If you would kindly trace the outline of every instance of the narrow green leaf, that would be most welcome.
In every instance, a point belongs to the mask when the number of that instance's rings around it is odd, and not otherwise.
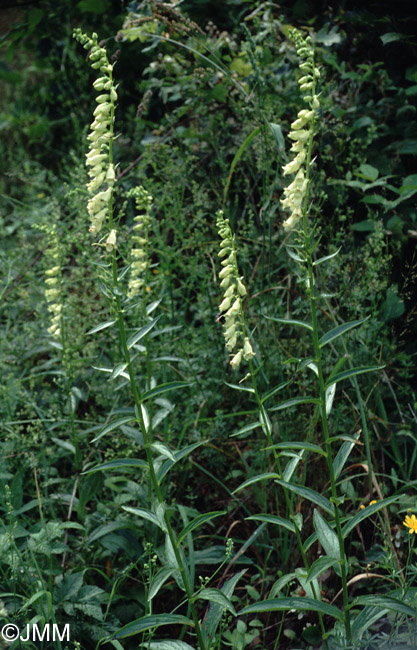
[[[279,475],[275,473],[264,473],[250,478],[245,481],[235,489],[232,493],[233,494],[255,483],[260,481],[267,480],[278,479]]]
[[[245,434],[250,432],[257,428],[261,427],[262,426],[260,422],[259,421],[254,423],[245,426],[235,433],[231,434],[229,437],[233,437],[242,436]]]
[[[161,317],[159,316],[152,320],[140,329],[128,339],[127,344],[128,350],[137,343],[152,330]]]
[[[337,559],[327,556],[323,556],[314,561],[310,568],[306,581],[308,583],[314,580],[322,573],[329,568],[335,565],[338,561]]]
[[[350,519],[345,525],[342,530],[343,538],[346,538],[353,529],[360,523],[367,518],[383,508],[393,503],[399,499],[399,496],[394,496],[382,500],[372,505],[370,505],[361,510]]]
[[[236,616],[236,611],[232,603],[228,597],[220,590],[215,588],[209,588],[199,591],[197,598],[200,599],[207,600],[214,603],[219,605],[222,609],[226,609]]]
[[[291,441],[287,442],[282,442],[278,443],[266,448],[267,450],[276,449],[303,449],[307,451],[310,451],[321,454],[322,456],[326,457],[326,453],[320,446],[315,444],[302,441]]]
[[[143,508],[135,508],[127,506],[122,506],[123,510],[130,513],[145,519],[149,521],[158,527],[166,533],[166,527],[155,514],[151,511],[147,509]]]
[[[119,458],[96,466],[82,473],[84,475],[90,474],[94,472],[110,470],[119,469],[123,469],[129,467],[133,467],[142,469],[147,470],[149,465],[144,460],[132,458]]]
[[[302,459],[304,455],[304,453],[302,449],[298,454],[294,455],[287,464],[283,475],[284,481],[289,482],[290,482],[296,468]]]
[[[322,516],[316,508],[314,511],[313,518],[314,527],[316,531],[319,541],[327,556],[334,559],[340,560],[340,552],[337,534],[332,529],[326,520]]]
[[[91,442],[95,442],[99,440],[104,435],[123,425],[136,420],[137,419],[131,416],[121,418],[117,419],[105,426]]]
[[[345,323],[338,326],[330,330],[320,338],[319,343],[320,347],[323,347],[327,344],[341,336],[348,331],[358,326],[367,321],[369,317],[362,319]]]
[[[383,608],[392,611],[414,618],[415,616],[415,609],[409,606],[402,601],[388,595],[377,595],[372,594],[368,595],[359,596],[356,601],[359,604]]]
[[[336,391],[336,384],[332,384],[326,389],[325,394],[325,405],[326,415],[329,416],[331,412],[335,395]]]
[[[274,598],[279,595],[279,594],[286,585],[297,579],[297,574],[293,572],[291,573],[287,573],[282,576],[275,582],[271,588],[270,594],[269,596],[269,600]]]
[[[272,317],[265,315],[265,318],[272,321],[281,323],[287,325],[292,325],[296,326],[301,327],[308,330],[309,331],[313,331],[313,329],[312,325],[306,322],[293,319],[286,319],[282,318]]]
[[[128,363],[119,363],[113,368],[110,379],[115,379],[120,375],[121,375],[125,378],[129,379],[129,375],[128,374],[124,372],[127,367]]]
[[[321,508],[327,512],[330,516],[334,516],[334,511],[333,507],[331,503],[327,498],[313,490],[304,486],[296,485],[291,483],[287,483],[278,479],[275,479],[276,482],[283,487],[314,503]]]
[[[213,519],[226,513],[226,511],[214,511],[199,515],[187,524],[179,534],[177,538],[177,543],[180,544],[183,539],[196,528]]]
[[[286,250],[289,257],[300,263],[305,263],[305,259],[304,259],[298,255],[295,251],[296,250],[294,247],[286,246]]]
[[[150,585],[148,596],[148,602],[151,602],[154,597],[156,596],[160,589],[169,577],[173,575],[175,569],[171,567],[164,567],[157,572],[157,573],[153,578]]]
[[[146,650],[194,650],[194,648],[187,643],[183,641],[177,640],[171,640],[165,639],[167,640],[156,641],[152,641],[146,644]]]
[[[262,404],[268,399],[273,396],[284,388],[291,382],[287,381],[286,381],[282,383],[271,389],[264,394],[261,398],[261,402]]]
[[[219,624],[223,615],[223,607],[215,603],[212,603],[209,608],[208,612],[203,621],[202,626],[202,632],[207,648],[215,635]],[[230,599],[234,592],[236,586],[241,577],[242,577],[248,569],[244,569],[225,582],[220,591],[225,594],[226,597]]]
[[[245,607],[239,611],[239,615],[243,615],[255,613],[263,613],[273,611],[285,611],[293,609],[297,611],[315,611],[334,618],[341,621],[343,620],[343,614],[340,609],[327,603],[304,597],[286,597],[288,598],[270,599],[255,603]]]
[[[164,443],[158,442],[154,442],[151,446],[152,449],[163,456],[175,462],[176,460],[174,452],[166,445]]]
[[[341,446],[336,455],[333,462],[333,467],[334,473],[336,480],[339,476],[352,450],[355,446],[355,440],[350,441],[345,441]],[[359,434],[355,434],[354,438],[359,440]]]
[[[253,393],[255,392],[253,388],[241,386],[241,385],[232,384],[227,382],[224,382],[226,385],[236,390],[246,392]]]
[[[358,615],[354,620],[352,626],[352,638],[355,639],[359,635],[363,635],[364,632],[377,621],[388,613],[388,610],[375,607],[367,606],[362,609]]]
[[[262,129],[261,125],[260,127],[255,128],[247,137],[239,148],[234,157],[232,161],[227,179],[225,185],[223,197],[225,203],[227,196],[231,180],[234,170],[236,166],[243,154],[245,150],[249,145],[255,136],[259,134]]]
[[[286,409],[295,406],[303,404],[320,404],[320,399],[312,397],[297,397],[289,399],[283,402],[277,406],[270,408],[270,411],[277,411]]]
[[[168,614],[156,614],[143,617],[129,623],[121,628],[109,638],[114,639],[121,639],[155,628],[166,625],[175,625],[179,624],[193,626],[193,621],[183,615]]]
[[[284,137],[282,131],[281,125],[275,124],[277,123],[268,122],[268,126],[269,126],[273,134],[275,139],[278,146],[278,150],[281,151],[285,151],[285,142]]]
[[[290,521],[281,517],[276,515],[266,514],[259,514],[247,517],[246,516],[246,520],[251,520],[260,521],[283,527],[294,533],[296,532],[294,524]]]
[[[146,400],[156,396],[158,396],[175,389],[191,386],[193,382],[172,381],[174,382],[168,382],[155,387],[145,392],[142,396],[142,400]]]
[[[362,374],[377,371],[382,369],[386,366],[370,366],[364,367],[353,368],[342,372],[335,375],[331,375],[328,379],[325,386],[327,389],[330,385],[335,384],[348,378]]]
[[[107,328],[112,326],[112,325],[116,323],[116,320],[111,320],[109,321],[103,322],[89,330],[86,334],[86,335],[90,335]]]
[[[326,256],[322,257],[318,259],[313,262],[313,266],[317,266],[333,258],[338,255],[341,249],[341,248],[342,247],[338,248],[336,252],[333,253]]]

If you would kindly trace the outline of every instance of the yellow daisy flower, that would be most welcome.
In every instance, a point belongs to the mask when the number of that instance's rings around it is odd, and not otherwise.
[[[404,526],[408,527],[410,530],[408,531],[410,534],[415,533],[417,534],[417,518],[415,514],[410,515],[412,516],[407,515],[405,518],[404,523],[403,521]]]

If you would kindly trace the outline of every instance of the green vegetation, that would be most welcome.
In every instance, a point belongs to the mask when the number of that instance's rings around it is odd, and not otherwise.
[[[415,645],[417,500],[417,402],[415,384],[415,298],[417,218],[416,122],[417,70],[414,15],[383,14],[377,2],[364,9],[313,12],[308,3],[243,0],[115,3],[110,0],[47,1],[2,10],[0,126],[2,131],[1,220],[2,225],[0,339],[2,452],[0,462],[0,648],[197,650],[387,648],[393,643]],[[41,638],[45,625],[70,626],[69,638]],[[11,625],[31,634],[28,641],[17,638]]]

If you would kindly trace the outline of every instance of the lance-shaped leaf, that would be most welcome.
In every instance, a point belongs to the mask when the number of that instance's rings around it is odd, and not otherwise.
[[[146,650],[194,650],[194,648],[187,643],[183,641],[177,640],[172,640],[167,639],[159,641],[152,641],[146,644]]]
[[[163,384],[159,385],[147,391],[142,394],[142,401],[146,400],[156,396],[159,396],[167,392],[181,388],[191,386],[193,382],[172,381],[174,382],[170,382]]]
[[[332,505],[330,501],[325,497],[314,490],[307,487],[285,482],[279,479],[275,479],[275,483],[276,482],[283,487],[314,503],[321,508],[327,512],[330,516],[334,516],[334,510]]]
[[[307,576],[306,581],[308,583],[314,580],[322,573],[329,568],[333,566],[338,563],[337,559],[327,556],[323,556],[314,561],[310,568]]]
[[[249,433],[255,429],[261,427],[261,422],[257,421],[259,422],[252,423],[245,426],[240,429],[236,432],[230,435],[230,437],[233,437],[242,436],[248,433]]]
[[[305,404],[320,404],[320,399],[312,397],[303,397],[295,397],[287,400],[283,402],[277,406],[270,408],[271,411],[277,411],[286,409],[295,406]]]
[[[315,528],[319,541],[327,556],[336,560],[340,560],[340,549],[337,534],[332,529],[326,520],[322,516],[317,509],[315,509],[313,519]],[[336,574],[340,575],[340,565],[335,565]]]
[[[112,326],[112,325],[116,323],[116,320],[108,320],[110,321],[103,322],[89,330],[86,334],[86,335],[90,335],[107,328]]]
[[[166,625],[174,625],[179,624],[193,626],[193,621],[185,616],[172,614],[153,614],[137,619],[134,621],[129,623],[121,628],[107,640],[122,639],[148,630]]]
[[[393,503],[399,499],[399,496],[393,496],[395,497],[390,497],[377,502],[377,503],[370,505],[361,510],[350,519],[345,525],[342,530],[343,538],[346,538],[349,534],[357,525],[370,516],[379,510]]]
[[[338,373],[329,377],[326,383],[326,388],[332,385],[351,377],[366,373],[377,371],[382,369],[386,366],[370,366],[366,367],[362,367],[352,368],[348,370]]]
[[[151,522],[165,532],[166,532],[166,526],[164,520],[148,509],[142,508],[135,508],[128,506],[122,506],[123,510],[130,513],[145,519]]]
[[[412,617],[414,620],[415,614],[415,608],[409,606],[403,601],[388,595],[371,595],[359,596],[356,601],[358,604],[378,607],[382,608]]]
[[[289,441],[287,442],[282,442],[278,443],[266,448],[266,450],[279,449],[302,449],[306,451],[310,451],[321,455],[326,457],[326,453],[320,446],[315,444],[302,441]]]
[[[333,466],[334,474],[336,479],[338,478],[351,452],[355,445],[355,440],[359,440],[359,434],[355,434],[354,440],[345,441],[341,446],[336,455],[333,462]]]
[[[322,257],[318,259],[313,262],[313,266],[317,266],[333,258],[338,255],[341,249],[340,247],[338,250],[333,253],[326,256]]]
[[[191,532],[198,527],[220,515],[224,515],[226,511],[214,511],[199,515],[186,525],[183,529],[179,534],[177,538],[177,542],[178,544]]]
[[[202,633],[207,647],[209,647],[209,643],[214,639],[218,625],[219,625],[223,615],[223,607],[217,603],[212,603],[207,614],[204,619],[202,625]],[[220,590],[229,600],[232,596],[236,586],[241,577],[242,577],[248,569],[244,569],[238,573],[224,583]]]
[[[283,527],[289,530],[294,533],[296,532],[295,525],[290,521],[286,519],[276,515],[268,514],[260,514],[247,517],[246,520],[251,520],[260,521]]]
[[[261,398],[261,402],[262,404],[268,399],[273,396],[284,388],[290,383],[289,381],[285,381],[266,392]]]
[[[137,331],[128,339],[127,344],[128,350],[137,343],[152,330],[159,320],[160,316],[156,317],[158,318],[152,320],[144,326]]]
[[[319,343],[320,347],[322,347],[338,338],[348,331],[360,325],[369,319],[369,316],[366,318],[342,324],[332,329],[325,334],[320,338]]]
[[[148,602],[152,601],[168,578],[172,576],[175,571],[175,569],[171,567],[162,567],[156,574],[151,581],[149,589],[148,598]]]
[[[316,611],[341,621],[343,620],[343,614],[340,609],[327,603],[305,597],[289,597],[287,598],[269,599],[245,607],[239,611],[239,615],[243,615],[255,613],[262,613],[274,611],[285,611],[293,609],[297,611]]]
[[[218,589],[214,588],[208,588],[200,591],[197,596],[197,599],[207,600],[214,603],[218,604],[222,609],[226,609],[236,616],[236,611],[232,603],[225,593]]]
[[[130,467],[134,467],[143,470],[148,470],[148,463],[142,459],[128,458],[120,458],[95,466],[81,474],[90,474],[94,472],[110,470],[123,469]]]
[[[103,436],[108,433],[123,425],[136,420],[136,418],[131,416],[127,416],[113,421],[104,427],[98,434],[91,442],[95,442],[99,440]]]
[[[279,475],[275,473],[263,473],[250,478],[245,481],[240,485],[232,492],[233,494],[257,482],[266,480],[279,479]]]
[[[286,325],[291,325],[303,328],[308,330],[312,332],[313,328],[311,324],[304,321],[302,321],[294,319],[290,319],[274,317],[269,316],[265,315],[266,319]]]

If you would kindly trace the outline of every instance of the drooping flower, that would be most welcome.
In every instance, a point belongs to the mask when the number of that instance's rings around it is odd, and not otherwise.
[[[219,274],[220,286],[224,291],[223,299],[219,307],[219,311],[224,317],[224,323],[223,327],[227,350],[233,354],[230,363],[233,369],[237,369],[243,359],[248,360],[255,355],[248,337],[244,335],[242,300],[247,292],[242,279],[239,275],[233,237],[229,222],[224,216],[222,211],[218,211],[216,224],[221,241],[218,256],[222,259],[221,264],[223,268]]]
[[[86,156],[89,180],[87,187],[90,197],[88,201],[87,208],[91,223],[90,232],[95,235],[99,233],[108,217],[112,198],[115,179],[115,170],[112,162],[111,147],[113,132],[114,113],[117,94],[112,77],[113,65],[109,63],[105,49],[99,46],[97,34],[93,33],[91,38],[86,35],[78,28],[74,30],[74,37],[82,44],[84,48],[90,50],[89,57],[93,69],[100,71],[101,75],[93,84],[94,88],[100,93],[96,98],[97,105],[93,113],[94,117],[88,137],[89,150]]]
[[[308,176],[306,166],[309,162],[308,154],[314,132],[315,111],[320,105],[319,100],[315,92],[316,84],[320,73],[314,62],[314,55],[309,36],[305,40],[297,30],[293,29],[290,32],[290,37],[296,45],[297,53],[302,60],[300,67],[303,76],[298,81],[301,91],[311,93],[302,97],[309,107],[299,111],[296,119],[291,125],[291,130],[288,136],[292,143],[291,150],[295,155],[283,168],[283,175],[296,174],[295,178],[284,190],[284,198],[281,202],[282,206],[291,212],[290,216],[283,223],[284,228],[291,230],[295,228],[302,217],[304,202],[308,187]]]
[[[135,200],[136,209],[138,213],[134,218],[135,224],[133,228],[131,257],[132,258],[128,288],[128,297],[131,298],[138,294],[141,289],[144,285],[146,280],[146,272],[149,267],[148,242],[150,218],[153,199],[151,195],[141,186],[129,190],[128,197],[133,197]]]
[[[404,520],[403,525],[409,528],[409,534],[413,534],[414,532],[417,536],[417,518],[415,514],[410,515],[407,515]]]

